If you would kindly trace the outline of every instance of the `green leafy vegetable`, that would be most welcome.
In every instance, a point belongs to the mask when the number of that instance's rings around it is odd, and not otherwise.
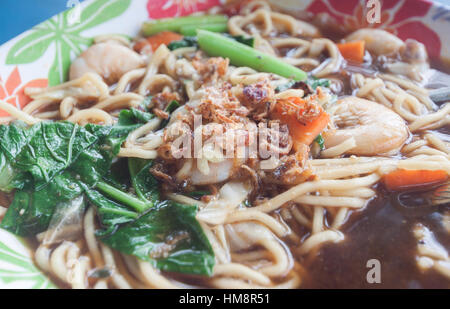
[[[177,108],[181,106],[176,100],[174,100],[166,107],[165,111],[169,113],[170,113],[174,112]]]
[[[97,136],[99,141],[92,147],[84,151],[73,165],[72,169],[78,174],[81,180],[91,186],[94,186],[107,172],[110,168],[112,160],[116,157],[122,144],[125,140],[129,133],[146,123],[154,117],[152,114],[132,108],[131,110],[122,110],[119,115],[118,123],[112,127],[88,124],[85,129]]]
[[[49,224],[55,210],[61,204],[69,201],[79,196],[82,192],[81,186],[74,181],[71,175],[67,172],[57,176],[46,186],[42,189],[38,191],[21,190],[16,192],[13,201],[5,215],[0,225],[3,228],[20,236],[31,236],[46,230]]]
[[[23,147],[29,143],[29,141],[34,134],[40,127],[39,125],[33,127],[28,131],[25,123],[19,122],[15,122],[9,125],[0,125],[0,136],[2,137],[0,145],[0,152],[4,153],[4,154],[8,160],[14,160],[16,156],[20,153]]]
[[[32,213],[31,215],[36,214],[38,215],[31,218],[30,222],[26,222],[28,217],[30,216],[30,211],[26,212],[30,208],[30,204],[32,201],[32,197],[30,193],[25,191],[19,191],[15,193],[14,198],[5,215],[1,223],[2,228],[20,236],[24,236],[33,235],[33,232],[38,233],[42,230],[40,229],[35,229],[36,221],[41,218],[40,214],[41,213],[37,211]],[[26,219],[22,219],[22,215],[26,213]],[[47,227],[50,220],[48,218]],[[52,211],[51,215],[54,213]],[[46,210],[44,207],[44,211]],[[24,223],[28,223],[25,225]],[[33,227],[30,229],[29,227]]]
[[[195,218],[197,207],[184,205],[166,201],[151,210],[140,218],[119,228],[113,235],[103,238],[102,241],[107,245],[123,253],[133,255],[143,260],[151,262],[156,267],[164,271],[201,275],[212,275],[213,269],[215,262],[214,254],[211,246],[201,227]]]
[[[0,149],[0,190],[6,192],[10,192],[15,189],[20,189],[24,187],[27,181],[26,177],[23,176],[23,173],[12,165],[16,157],[34,134],[34,130],[26,130],[26,124],[21,122],[14,122],[8,126],[4,125],[0,126],[0,134],[1,138]]]
[[[84,192],[85,188],[94,188],[110,169],[112,161],[117,155],[123,142],[131,131],[141,126],[152,117],[150,114],[136,110],[126,110],[121,112],[118,124],[114,126],[102,126],[89,124],[84,128],[70,122],[57,122],[39,123],[29,128],[23,128],[19,126],[0,126],[0,131],[4,133],[0,150],[0,174],[1,178],[0,187],[1,191],[9,191],[13,188],[19,189],[0,226],[5,229],[22,236],[30,236],[46,230],[53,214],[59,203],[70,201]],[[148,207],[145,203],[135,198],[141,212]]]
[[[25,172],[29,172],[32,176],[35,184],[36,190],[39,190],[58,174],[72,164],[84,150],[97,141],[97,137],[76,124],[65,122],[57,122],[53,123],[41,123],[37,125],[34,133],[28,143],[16,157],[14,166]]]
[[[6,192],[10,192],[19,186],[21,185],[17,184],[14,184],[14,180],[17,173],[16,173],[14,169],[10,163],[6,158],[5,154],[0,152],[0,190]]]
[[[201,191],[201,190],[199,191],[194,191],[187,193],[188,196],[198,199],[206,195],[210,195],[211,193],[210,191],[206,190]]]
[[[153,206],[152,203],[147,203],[137,198],[118,189],[104,182],[98,182],[96,188],[101,192],[108,197],[120,202],[125,205],[130,207],[138,212],[143,212]]]
[[[148,204],[155,204],[159,200],[159,196],[158,183],[154,176],[150,173],[150,169],[153,165],[153,161],[146,160],[135,158],[128,158],[128,166],[132,184],[137,196]]]
[[[155,117],[154,116],[154,115],[147,112],[142,111],[135,108],[131,108],[130,110],[122,110],[119,116],[119,125],[126,126],[133,126],[146,123]]]
[[[28,128],[19,123],[14,123],[8,126],[4,125],[0,126],[0,133],[2,137],[2,142],[0,145],[0,190],[8,192],[15,188],[20,189],[24,188],[27,183],[33,182],[37,190],[41,189],[44,185],[73,162],[82,151],[96,141],[96,137],[77,125],[66,122],[61,122],[57,123],[40,123]]]
[[[130,175],[128,169],[128,158],[121,158],[112,164],[109,170],[105,174],[102,179],[105,182],[123,191],[127,191],[131,186]]]
[[[104,236],[108,235],[112,233],[117,229],[118,225],[126,223],[133,221],[137,219],[139,215],[137,212],[132,211],[125,207],[107,198],[96,190],[88,189],[85,191],[89,202],[93,204],[96,208],[96,212],[100,219],[101,225],[106,229],[97,231],[97,236]]]
[[[176,100],[174,100],[166,107],[165,111],[170,114],[174,112],[177,108],[181,106]],[[166,127],[170,120],[170,116],[168,119],[164,119],[161,123],[160,128],[162,128]]]
[[[102,228],[96,232],[106,244],[120,251],[150,262],[161,270],[211,276],[215,262],[214,253],[208,240],[195,217],[198,208],[159,200],[158,183],[150,172],[153,162],[139,159],[129,159],[128,168],[122,164],[127,161],[123,159],[113,164],[123,142],[131,131],[138,128],[152,119],[153,115],[137,109],[121,111],[116,126],[102,126],[90,124],[83,127],[67,122],[54,122],[40,123],[28,128],[19,124],[0,126],[0,131],[3,135],[0,147],[0,190],[7,191],[17,188],[13,201],[1,222],[0,227],[21,236],[33,236],[48,229],[53,219],[64,218],[65,214],[76,201],[83,202],[79,211],[83,213],[86,199],[94,207]],[[173,100],[166,110],[170,113],[179,107],[179,103]]]
[[[196,47],[198,46],[197,42],[197,38],[194,36],[185,36],[182,40],[174,41],[168,44],[168,49],[173,51],[174,50],[179,48],[192,47]]]
[[[109,169],[113,158],[116,156],[120,148],[122,140],[115,145],[117,137],[109,134],[111,134],[111,127],[106,127],[95,125],[89,125],[85,128],[94,135],[98,137],[98,142],[80,154],[78,159],[74,162],[70,168],[79,180],[93,187],[103,176]]]

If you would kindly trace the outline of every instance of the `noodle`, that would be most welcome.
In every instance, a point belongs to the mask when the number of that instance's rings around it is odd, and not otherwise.
[[[307,193],[317,191],[321,189],[331,189],[329,190],[338,189],[336,190],[345,189],[350,189],[355,187],[370,186],[376,182],[381,178],[376,174],[372,174],[364,177],[350,179],[346,180],[322,180],[311,182],[303,183],[292,188],[268,201],[261,205],[255,207],[254,209],[264,212],[270,212],[280,207],[284,204],[297,197]]]
[[[322,244],[326,242],[335,242],[339,241],[343,239],[343,235],[340,233],[336,231],[331,230],[327,230],[319,233],[317,233],[307,239],[301,246],[298,250],[299,254],[303,255],[307,253],[320,244]]]
[[[249,131],[245,131],[244,159],[225,157],[223,153],[229,141],[225,137],[204,132],[211,127],[229,130],[239,125],[284,124],[271,115],[278,100],[288,101],[292,98],[301,98],[302,109],[317,103],[311,113],[324,108],[331,120],[322,132],[325,139],[340,129],[336,109],[331,102],[331,92],[320,85],[315,89],[305,82],[298,82],[288,89],[281,87],[289,83],[291,79],[249,68],[232,66],[218,57],[208,57],[194,45],[172,50],[163,44],[147,56],[146,61],[118,77],[114,84],[108,84],[100,73],[89,72],[81,77],[53,87],[24,89],[32,101],[22,109],[0,100],[0,108],[10,115],[0,119],[0,124],[20,120],[31,126],[44,120],[64,120],[84,126],[90,124],[116,126],[120,110],[153,111],[154,116],[128,134],[119,151],[118,157],[155,160],[156,164],[144,171],[158,179],[162,196],[180,204],[198,206],[197,220],[214,253],[215,264],[211,278],[198,279],[198,286],[225,288],[296,288],[302,285],[304,257],[313,253],[326,243],[337,243],[345,239],[342,229],[354,212],[365,208],[379,191],[376,186],[386,174],[398,169],[450,172],[450,143],[433,130],[450,125],[450,103],[435,106],[427,89],[414,82],[390,73],[380,73],[370,77],[357,73],[349,73],[348,81],[354,96],[379,103],[400,118],[408,135],[392,156],[381,153],[370,155],[346,155],[358,146],[358,137],[352,136],[322,150],[312,151],[313,147],[320,148],[317,142],[303,153],[301,148],[289,133],[269,136],[284,142],[277,154],[281,158],[249,158],[250,146],[261,138],[251,138]],[[39,268],[72,288],[179,288],[196,286],[184,282],[185,276],[178,277],[158,269],[157,265],[120,252],[105,245],[95,232],[101,226],[96,207],[89,205],[78,225],[65,227],[68,231],[82,231],[75,239],[46,243],[45,232],[36,236],[39,245],[33,256]],[[275,11],[264,1],[252,1],[242,6],[238,15],[228,18],[229,34],[254,37],[254,47],[303,70],[317,78],[335,79],[335,74],[345,69],[343,58],[335,41],[320,36],[319,30],[311,24]],[[417,241],[417,263],[420,270],[432,268],[444,276],[450,277],[449,252],[432,242],[429,230],[420,225],[414,232]],[[220,150],[209,148],[209,144],[200,149],[201,157],[177,159],[170,151],[177,137],[195,141],[197,135],[203,140],[219,140]],[[95,38],[95,43],[110,42],[123,46],[133,53],[134,44],[122,35],[108,35]],[[356,111],[344,125],[361,127],[363,123]],[[197,199],[187,193],[206,189],[210,191]],[[194,115],[204,116],[200,126],[193,130]],[[169,113],[168,106],[173,101],[184,103]],[[7,213],[7,208],[0,206],[0,219]],[[274,164],[275,168],[260,168],[267,162]],[[107,271],[106,276],[95,278],[98,271]],[[173,134],[170,129],[183,129]],[[306,118],[305,127],[311,122]],[[239,152],[233,147],[233,155]]]

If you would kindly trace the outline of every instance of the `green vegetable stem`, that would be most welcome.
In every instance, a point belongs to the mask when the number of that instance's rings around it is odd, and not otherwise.
[[[191,27],[198,28],[205,25],[220,24],[226,24],[228,19],[226,15],[206,15],[202,16],[190,16],[174,18],[168,18],[149,21],[144,23],[142,27],[142,33],[146,36],[150,36],[163,31],[168,31],[181,32],[182,28],[187,27]],[[188,31],[193,31],[188,28],[187,32]]]
[[[213,32],[221,33],[229,31],[228,30],[228,28],[227,23],[217,23],[215,24],[194,25],[189,25],[181,27],[180,29],[180,33],[185,36],[195,36],[198,29],[207,30]]]
[[[104,182],[98,182],[96,188],[101,192],[107,196],[128,206],[134,209],[139,212],[143,212],[152,206],[152,204],[143,202],[143,201],[128,194]]]
[[[304,80],[307,78],[307,74],[303,71],[275,57],[252,48],[246,45],[226,37],[223,35],[204,30],[197,30],[198,43],[201,49],[211,56],[218,56],[230,59],[231,64],[238,66],[246,66],[262,72],[274,73],[287,78],[291,78],[295,80]]]

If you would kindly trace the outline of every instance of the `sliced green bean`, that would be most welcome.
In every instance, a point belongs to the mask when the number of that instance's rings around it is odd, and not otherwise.
[[[205,15],[203,16],[188,16],[184,17],[172,18],[161,19],[149,21],[144,23],[142,27],[142,31],[144,36],[150,36],[157,33],[164,31],[169,31],[180,32],[182,27],[189,26],[195,26],[215,24],[222,24],[227,23],[228,17],[224,15]]]
[[[230,63],[236,66],[244,66],[249,67],[261,72],[265,72],[277,74],[284,77],[296,80],[304,80],[307,78],[307,74],[303,71],[275,57],[257,50],[255,49],[219,34],[204,30],[197,30],[198,43],[201,49],[211,56],[218,56],[230,59]]]

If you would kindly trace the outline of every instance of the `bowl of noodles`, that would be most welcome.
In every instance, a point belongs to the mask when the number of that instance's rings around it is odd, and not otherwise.
[[[0,47],[0,283],[0,288],[223,288],[450,288],[450,105],[447,7],[425,1],[379,1],[371,6],[362,1],[307,0],[303,1],[194,1],[181,3],[169,1],[93,0],[53,17]]]

